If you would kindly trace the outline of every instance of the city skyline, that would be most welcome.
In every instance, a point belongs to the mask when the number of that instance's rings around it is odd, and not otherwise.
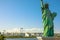
[[[24,29],[18,28],[13,28],[15,29],[12,29],[0,30],[1,33],[4,33],[2,32],[7,33],[43,33],[42,29],[38,28],[34,28],[26,29],[22,28]]]
[[[41,11],[40,0],[0,0],[0,29],[3,30],[10,29],[21,28],[28,29],[35,28],[42,29],[43,32],[43,27],[44,29],[42,22],[42,15]],[[55,32],[60,32],[59,29],[60,31],[60,24],[59,26],[60,22],[60,20],[59,22],[60,18],[59,20],[60,15],[59,11],[60,13],[60,10],[59,6],[60,8],[59,2],[60,4],[59,0],[45,0],[43,1],[49,3],[49,7],[52,12],[56,12],[57,14],[57,16],[54,21],[54,28]]]

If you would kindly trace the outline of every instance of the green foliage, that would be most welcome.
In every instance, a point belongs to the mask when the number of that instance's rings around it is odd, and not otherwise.
[[[4,40],[4,36],[2,35],[0,35],[0,40]]]
[[[26,36],[5,36],[5,38],[36,38],[36,36],[24,37]]]

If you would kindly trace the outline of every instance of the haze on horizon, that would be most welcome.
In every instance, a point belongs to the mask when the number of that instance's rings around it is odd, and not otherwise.
[[[40,0],[0,0],[0,30],[10,29],[19,28],[29,29],[33,28],[37,28],[40,29],[38,28],[43,29],[42,20],[42,15],[41,11]],[[52,12],[56,12],[57,14],[57,16],[54,21],[54,28],[55,32],[59,32],[60,33],[59,29],[60,31],[60,0],[44,0],[44,2],[48,2],[49,3],[49,7],[51,11]],[[40,31],[39,30],[39,32],[40,32]]]

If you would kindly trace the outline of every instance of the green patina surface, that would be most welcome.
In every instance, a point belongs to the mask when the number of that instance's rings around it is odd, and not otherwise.
[[[41,0],[41,3],[42,15],[43,22],[44,30],[43,36],[46,37],[53,37],[54,35],[54,25],[53,21],[55,16],[56,16],[56,13],[55,12],[51,13],[50,9],[49,11],[49,7],[48,3],[44,4],[43,1],[44,0]]]

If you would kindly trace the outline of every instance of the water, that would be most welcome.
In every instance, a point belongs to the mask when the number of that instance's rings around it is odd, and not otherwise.
[[[7,38],[4,40],[39,40],[36,38]]]

